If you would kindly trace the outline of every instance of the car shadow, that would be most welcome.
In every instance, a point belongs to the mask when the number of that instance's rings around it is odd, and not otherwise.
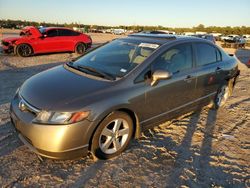
[[[219,153],[213,150],[213,142],[214,140],[218,141],[218,136],[216,130],[220,129],[219,128],[216,123],[217,115],[218,110],[210,109],[206,109],[208,107],[205,107],[205,116],[204,118],[204,110],[198,110],[192,117],[186,129],[185,135],[180,145],[176,146],[177,147],[175,150],[177,153],[176,160],[174,164],[173,171],[169,173],[171,174],[167,181],[170,187],[180,187],[184,185],[188,187],[206,187],[209,185],[213,187],[218,185],[228,187],[240,186],[244,187],[245,182],[238,182],[233,180],[238,176],[229,172],[227,166],[223,165],[224,161],[220,161],[219,164],[215,164],[215,158],[217,154],[221,158],[228,158],[224,153]],[[200,144],[196,145],[194,139],[194,134],[198,135],[202,139]],[[239,169],[243,168],[241,165],[233,164]]]
[[[65,52],[52,52],[44,53],[34,54],[29,57],[43,56],[45,56],[55,54],[66,54],[64,53],[70,54],[71,57],[72,55],[72,58],[75,53],[71,51],[65,51],[67,52],[63,51]]]
[[[185,163],[186,163],[191,160],[192,162],[193,155],[193,151],[191,150],[192,144],[192,139],[194,135],[197,128],[202,109],[198,109],[198,111],[194,113],[186,124],[187,125],[185,134],[181,142],[177,147],[175,150],[177,153],[176,157],[176,161],[174,162],[173,171],[174,172],[170,173],[171,175],[168,180],[169,183],[173,186],[181,186],[183,182],[181,182],[181,177],[186,167]]]

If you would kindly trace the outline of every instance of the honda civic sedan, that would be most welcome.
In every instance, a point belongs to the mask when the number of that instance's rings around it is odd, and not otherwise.
[[[13,52],[18,55],[23,57],[27,57],[36,54],[44,53],[63,52],[75,52],[79,54],[83,54],[87,49],[91,47],[92,43],[91,37],[85,34],[72,30],[68,28],[58,27],[43,27],[39,29],[32,26],[28,26],[23,29],[20,33],[20,37],[12,37],[6,38],[2,40],[2,45],[4,52],[9,53]]]
[[[40,73],[28,79],[17,91],[11,103],[10,112],[12,121],[22,142],[39,155],[50,158],[59,159],[66,159],[83,156],[90,152],[98,158],[107,159],[118,155],[125,150],[132,138],[139,138],[142,131],[165,121],[213,102],[215,108],[222,106],[231,93],[239,73],[236,59],[228,55],[220,48],[207,40],[191,37],[187,37],[159,34],[133,34],[124,38],[118,39],[90,51],[83,56],[73,61]]]

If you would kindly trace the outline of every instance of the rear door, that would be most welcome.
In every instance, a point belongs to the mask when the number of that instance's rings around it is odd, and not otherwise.
[[[222,56],[220,52],[216,47],[212,45],[207,43],[197,42],[198,43],[194,43],[194,47],[196,56],[196,69],[197,85],[196,83],[197,98],[203,98],[205,99],[206,97],[213,96],[219,87],[221,82],[224,78],[225,77],[223,67]]]
[[[151,86],[148,84],[145,85],[145,99],[145,108],[141,110],[142,114],[140,115],[143,119],[142,124],[148,124],[160,120],[168,115],[174,114],[178,111],[189,106],[192,101],[196,99],[194,97],[196,78],[193,72],[193,51],[191,43],[185,43],[183,44],[179,44],[168,49],[153,62],[150,68],[152,73],[156,70],[166,70],[172,73],[173,75],[170,79],[166,80],[161,80],[156,86]]]
[[[60,44],[60,46],[62,51],[73,51],[74,49],[77,37],[77,34],[79,33],[66,29],[59,29],[58,31],[60,39],[61,46]]]

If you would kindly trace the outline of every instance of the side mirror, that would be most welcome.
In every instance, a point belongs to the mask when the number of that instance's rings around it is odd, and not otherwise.
[[[172,73],[169,72],[164,70],[156,70],[152,75],[151,87],[152,86],[153,86],[157,84],[159,80],[163,80],[168,79],[172,77]]]

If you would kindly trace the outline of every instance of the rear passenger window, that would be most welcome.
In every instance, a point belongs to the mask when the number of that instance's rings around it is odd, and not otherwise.
[[[71,31],[69,30],[59,29],[58,32],[59,32],[59,36],[71,36]]]
[[[58,32],[59,32],[59,36],[78,36],[80,33],[66,29],[59,29]]]
[[[217,62],[217,61],[221,61],[221,55],[219,51],[214,47],[208,44],[199,43],[201,44],[196,44],[197,60],[197,66],[201,66]]]
[[[71,31],[72,36],[79,36],[81,34],[79,32]]]

